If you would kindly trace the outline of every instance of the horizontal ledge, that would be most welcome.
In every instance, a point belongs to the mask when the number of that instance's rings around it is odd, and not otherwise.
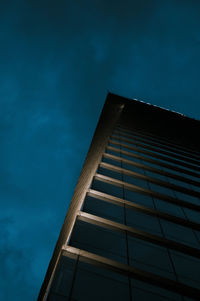
[[[175,242],[175,241],[160,237],[156,235],[151,234],[144,231],[135,229],[135,228],[124,225],[98,216],[81,211],[77,214],[78,221],[79,220],[102,227],[120,232],[125,233],[126,233],[131,236],[142,240],[150,242],[154,244],[174,250],[197,258],[200,258],[200,250],[192,247],[187,246],[187,245]]]
[[[190,175],[197,178],[200,178],[200,174],[197,173],[192,171],[169,164],[161,161],[158,161],[154,159],[140,155],[132,153],[133,152],[126,151],[109,145],[106,148],[109,150],[123,154],[133,158],[136,158],[144,160],[144,161],[152,163],[169,169],[182,173]],[[115,143],[111,143],[115,145],[117,144]]]
[[[156,151],[156,155],[160,156],[162,153],[161,157],[166,158],[165,156],[163,157],[162,155],[165,155],[171,157],[166,159],[171,159],[172,161],[177,159],[185,162],[183,163],[186,164],[185,161],[195,165],[199,166],[199,160],[191,159],[191,157],[186,157],[179,155],[176,153],[171,153],[167,151],[158,149],[158,148],[150,146],[137,142],[137,138],[132,138],[132,140],[129,139],[124,137],[118,136],[121,134],[113,134],[110,139],[114,139],[123,141],[129,143],[129,144],[144,148],[145,149],[148,151]],[[135,139],[136,141],[133,140]],[[178,160],[177,162],[179,162]],[[193,166],[192,164],[191,166]],[[173,159],[174,158],[176,159]]]
[[[194,191],[190,189],[169,183],[163,181],[149,176],[143,175],[139,173],[126,169],[110,164],[109,163],[101,162],[99,165],[104,168],[110,170],[127,175],[133,177],[138,178],[143,180],[148,181],[154,184],[175,190],[183,193],[189,195],[194,196],[198,198],[200,198],[200,193],[196,191]]]
[[[182,177],[172,173],[164,171],[160,169],[155,168],[151,166],[140,163],[126,159],[125,158],[114,155],[112,155],[108,153],[104,153],[103,156],[103,157],[111,159],[115,161],[126,163],[130,165],[138,167],[161,175],[172,178],[183,182],[191,184],[198,187],[200,186],[200,183],[189,178]]]
[[[146,139],[142,137],[132,133],[132,134],[125,132],[121,130],[115,129],[113,133],[114,135],[116,134],[124,137],[130,139],[135,140],[148,145],[146,146],[150,145],[157,148],[157,147],[163,151],[168,151],[172,154],[177,153],[180,155],[185,157],[186,158],[192,158],[195,160],[199,161],[200,157],[197,155],[192,154],[194,153],[189,153],[185,151],[181,150],[178,149],[174,147],[161,144],[161,143]]]
[[[177,166],[182,166],[190,169],[191,170],[197,171],[200,172],[200,167],[198,167],[194,165],[188,164],[184,162],[180,161],[170,158],[157,154],[154,153],[146,150],[140,149],[136,147],[131,146],[127,144],[114,141],[111,139],[108,141],[113,144],[121,146],[131,150],[136,151],[140,153],[148,155],[157,159],[158,159],[175,164],[179,165]]]
[[[129,277],[151,284],[176,293],[189,297],[195,300],[200,297],[200,290],[172,280],[168,279],[146,271],[115,261],[102,256],[73,247],[69,246],[63,246],[61,251],[61,255],[66,256],[71,258],[77,256],[80,261],[113,271],[123,275]]]
[[[160,199],[170,203],[182,206],[200,212],[200,206],[197,205],[192,203],[187,202],[182,200],[167,196],[163,194],[149,190],[149,189],[144,188],[119,180],[106,176],[102,175],[97,173],[94,177],[96,179],[100,181],[102,181],[109,184],[121,187],[123,187],[126,189],[146,195]]]
[[[152,135],[149,133],[141,131],[137,129],[136,131],[132,129],[131,130],[123,126],[119,125],[116,128],[117,131],[117,129],[126,133],[127,133],[131,134],[136,135],[145,139],[151,140],[152,141],[156,141],[156,143],[160,143],[164,145],[166,145],[170,147],[175,148],[188,153],[190,154],[191,153],[199,157],[200,156],[200,152],[190,148],[186,148],[178,144],[175,144],[168,140],[164,139],[164,140],[160,137]]]
[[[108,194],[104,193],[91,189],[89,189],[87,193],[87,195],[98,199],[101,200],[121,206],[125,206],[127,208],[144,213],[148,215],[157,217],[174,223],[182,226],[190,228],[195,230],[200,231],[200,224],[186,220],[182,218],[171,215],[145,206],[116,197]]]

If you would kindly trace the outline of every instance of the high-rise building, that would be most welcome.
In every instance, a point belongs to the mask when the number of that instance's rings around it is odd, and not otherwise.
[[[43,284],[39,296],[38,301],[88,301],[92,300],[103,301],[184,300],[200,300],[200,189],[199,185],[200,171],[199,161],[200,155],[200,122],[177,113],[136,100],[131,100],[109,93],[107,98],[82,170],[65,220]]]

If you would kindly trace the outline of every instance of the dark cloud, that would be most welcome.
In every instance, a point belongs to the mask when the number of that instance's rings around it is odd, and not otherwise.
[[[0,91],[1,108],[0,113],[0,137],[1,141],[0,156],[1,160],[0,183],[1,211],[0,217],[2,266],[0,278],[0,300],[35,300],[43,278],[78,177],[101,110],[108,90],[129,97],[137,98],[158,105],[181,112],[192,117],[199,118],[199,51],[200,42],[199,31],[199,14],[200,4],[196,1],[104,1],[100,0],[86,1],[30,1],[1,1],[0,18],[1,29],[0,34],[1,51],[0,62],[1,66],[0,75],[1,84]]]

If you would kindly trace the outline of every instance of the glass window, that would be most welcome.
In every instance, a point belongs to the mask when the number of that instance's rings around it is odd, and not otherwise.
[[[110,146],[115,148],[119,150],[121,150],[121,146],[118,142],[112,141],[114,142],[111,141],[107,144]]]
[[[199,246],[199,244],[196,238],[192,229],[167,221],[163,220],[160,220],[165,236],[167,239],[171,239],[178,242],[189,245],[189,246],[198,248]]]
[[[123,188],[110,184],[104,182],[96,179],[94,179],[92,183],[91,188],[95,190],[109,194],[120,198],[123,198]]]
[[[102,158],[102,162],[103,162],[114,165],[115,166],[121,167],[121,161],[118,161],[110,158],[104,157]]]
[[[186,187],[184,188],[189,188],[187,183],[173,178],[167,177],[166,176],[167,181],[172,184],[179,186]]]
[[[135,166],[136,165],[133,165],[122,162],[122,167],[125,169],[135,172],[140,174],[144,174],[144,172],[143,168]]]
[[[117,150],[113,150],[106,148],[105,152],[112,155],[117,155],[115,156],[119,155],[119,151]]]
[[[133,153],[134,154],[138,155],[139,154],[137,150],[133,149],[129,149],[128,147],[122,146],[121,149],[129,153],[130,153],[130,157]]]
[[[77,257],[74,254],[73,258],[75,259],[64,256],[62,256],[58,264],[55,274],[51,289],[50,298],[49,296],[49,301],[65,300],[67,299],[62,297],[66,297],[69,296],[72,285],[73,278],[76,260]],[[60,298],[59,300],[59,296],[61,296]]]
[[[161,288],[160,287],[151,285],[152,284],[145,283],[135,279],[133,279],[131,280],[132,286],[132,292],[133,300],[140,301],[146,300],[153,301],[159,301],[174,300],[181,301],[183,300],[180,295],[177,294]]]
[[[158,209],[159,210],[170,214],[173,215],[183,218],[185,218],[185,216],[183,212],[183,211],[180,206],[176,205],[173,204],[165,201],[159,200],[154,198],[155,205],[156,209]]]
[[[175,193],[178,199],[183,200],[187,202],[192,203],[198,205],[200,205],[200,200],[196,197],[189,195],[176,191]]]
[[[124,191],[124,195],[126,200],[134,202],[151,208],[154,208],[154,206],[152,198],[150,196],[138,193],[133,191],[130,191],[126,189]]]
[[[155,192],[156,192],[166,195],[170,197],[174,197],[173,191],[169,188],[162,186],[149,182],[150,189]]]
[[[166,177],[165,176],[151,171],[145,170],[145,174],[150,177],[158,179],[162,181],[166,182]]]
[[[122,176],[121,172],[117,172],[103,167],[99,167],[97,171],[97,173],[110,177],[115,179],[122,180]]]
[[[168,250],[163,247],[158,246],[154,244],[147,242],[131,237],[128,236],[129,255],[130,259],[130,264],[135,267],[143,270],[157,274],[161,276],[169,278],[173,280],[177,279],[176,278],[173,272],[173,268],[167,251]]]
[[[127,175],[124,174],[123,177],[124,182],[125,182],[138,186],[143,188],[148,189],[148,186],[147,181],[139,178],[134,177]]]
[[[126,208],[126,224],[129,226],[134,227],[137,229],[139,229],[153,234],[160,235],[161,235],[161,232],[159,223],[157,218],[143,213],[141,212],[129,209]]]
[[[67,299],[67,298],[55,293],[51,293],[47,299],[47,301],[66,301]]]
[[[190,221],[193,221],[197,223],[200,223],[200,212],[195,211],[187,208],[184,208],[184,211],[187,217]]]
[[[130,301],[128,281],[127,277],[99,267],[82,262],[79,262],[77,272],[73,289],[73,296],[74,300],[81,301],[109,301],[113,300],[122,301]]]
[[[91,214],[92,214],[108,219],[121,223],[124,223],[124,208],[120,206],[107,202],[98,199],[93,197],[86,197],[84,204],[83,212],[84,211]]]
[[[83,222],[78,220],[75,225],[71,236],[70,245],[80,249],[86,250],[86,251],[100,255],[120,262],[127,263],[127,252],[126,247],[125,234],[98,226],[90,224],[91,223]]]
[[[200,260],[196,258],[183,254],[179,253],[175,251],[170,251],[171,255],[179,281],[187,285],[195,287],[199,289],[200,285],[200,279],[199,275],[200,267]]]

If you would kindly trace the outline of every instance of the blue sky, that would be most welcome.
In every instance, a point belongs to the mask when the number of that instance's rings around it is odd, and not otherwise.
[[[200,99],[199,77],[200,63],[200,2],[193,0],[172,1],[134,0],[68,0],[23,0],[3,0],[0,5],[0,132],[1,145],[0,152],[1,163],[0,176],[0,221],[1,225],[0,230],[0,300],[32,301],[36,299],[77,180],[108,90],[127,97],[140,99],[147,102],[180,112],[194,118],[199,119]]]

